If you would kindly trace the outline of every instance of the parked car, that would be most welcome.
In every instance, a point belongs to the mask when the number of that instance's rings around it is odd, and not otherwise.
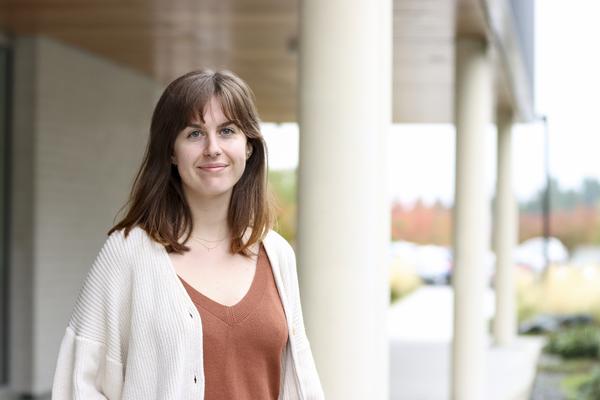
[[[600,266],[600,246],[584,245],[575,248],[571,255],[570,264],[577,266],[582,266],[595,265]]]
[[[392,243],[391,252],[393,258],[401,260],[404,264],[412,266],[418,275],[425,283],[432,284],[447,284],[451,267],[451,251],[446,247],[434,245],[419,245],[411,242],[403,241],[397,241]]]
[[[413,266],[418,276],[422,279],[424,283],[437,285],[438,284],[450,284],[453,270],[453,253],[451,248],[445,246],[433,245],[419,245],[414,243],[403,241],[397,241],[392,243],[391,250],[391,254],[393,258],[401,260],[404,264]],[[485,258],[483,266],[485,278],[487,283],[491,283],[495,268],[495,254],[488,249],[485,254]]]
[[[527,267],[536,272],[542,272],[546,265],[544,250],[545,237],[535,237],[525,241],[518,246],[514,253],[514,260],[515,264]],[[566,263],[569,258],[568,250],[560,240],[555,237],[550,237],[548,240],[548,249],[549,261],[552,263]]]
[[[418,274],[425,283],[434,284],[446,284],[449,282],[449,278],[451,271],[452,258],[450,250],[446,247],[434,245],[421,245],[416,248],[415,259],[415,268]]]

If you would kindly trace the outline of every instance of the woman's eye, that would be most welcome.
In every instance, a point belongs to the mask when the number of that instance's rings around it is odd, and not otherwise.
[[[203,132],[195,130],[197,131],[193,131],[188,134],[188,137],[195,138],[201,137],[202,133]]]
[[[231,135],[236,132],[231,128],[227,128],[229,127],[222,129],[222,134],[227,135]]]

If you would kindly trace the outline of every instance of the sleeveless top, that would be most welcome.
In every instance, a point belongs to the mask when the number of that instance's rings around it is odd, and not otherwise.
[[[254,276],[248,292],[239,302],[232,306],[225,306],[202,294],[180,277],[179,278],[199,312],[202,321],[205,386],[205,400],[231,400],[278,399],[280,388],[282,353],[288,339],[288,333],[285,316],[274,279],[270,262],[262,244],[259,250]]]

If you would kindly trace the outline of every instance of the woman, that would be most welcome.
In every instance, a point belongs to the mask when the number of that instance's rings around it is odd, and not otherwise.
[[[323,394],[303,324],[294,254],[288,243],[272,229],[273,216],[267,194],[267,170],[266,149],[251,91],[241,79],[229,72],[193,71],[175,80],[166,89],[157,103],[152,119],[149,142],[143,162],[134,182],[126,216],[111,230],[85,281],[61,344],[53,386],[53,399],[217,400],[222,399],[323,399]]]

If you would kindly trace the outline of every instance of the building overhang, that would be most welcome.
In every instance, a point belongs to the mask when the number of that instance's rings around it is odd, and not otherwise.
[[[298,0],[136,0],[128,1],[72,0],[36,0],[22,1],[0,0],[0,27],[8,35],[43,35],[89,52],[152,77],[163,84],[190,70],[199,68],[230,69],[248,81],[256,94],[259,110],[264,120],[276,122],[296,121],[298,37]],[[453,123],[454,65],[455,35],[471,34],[487,37],[492,45],[497,71],[497,107],[514,110],[521,120],[530,120],[533,116],[532,85],[524,67],[518,39],[508,10],[490,10],[487,0],[395,0],[393,11],[393,121],[399,123]],[[495,4],[511,5],[498,0]]]

